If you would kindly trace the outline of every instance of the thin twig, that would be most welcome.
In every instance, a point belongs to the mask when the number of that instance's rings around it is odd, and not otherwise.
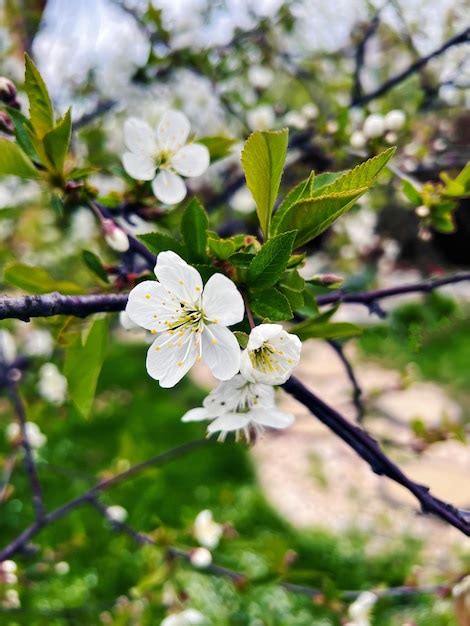
[[[353,390],[353,403],[356,409],[356,418],[359,423],[361,423],[365,414],[365,408],[362,399],[362,390],[351,363],[345,354],[342,344],[336,340],[330,339],[326,341],[336,353],[338,357],[344,365],[344,368],[349,379]]]

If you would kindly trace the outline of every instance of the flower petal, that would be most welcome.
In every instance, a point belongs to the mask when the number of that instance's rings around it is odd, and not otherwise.
[[[170,110],[163,114],[157,129],[157,137],[159,148],[164,150],[168,150],[175,152],[185,144],[189,135],[190,129],[190,123],[187,117],[182,112]]]
[[[124,140],[127,147],[130,151],[136,154],[142,154],[148,156],[154,157],[157,151],[157,145],[154,131],[145,121],[135,118],[130,118],[125,121],[124,128]]]
[[[182,336],[172,335],[166,332],[159,335],[148,350],[146,364],[148,374],[153,378],[159,381],[161,387],[167,388],[175,386],[191,368],[196,359],[196,352],[194,340],[194,334],[186,333]]]
[[[248,414],[250,419],[264,426],[281,429],[286,428],[292,424],[296,418],[291,414],[285,413],[273,407],[269,408],[252,409]]]
[[[152,183],[152,189],[155,196],[163,203],[171,205],[177,204],[183,200],[186,196],[187,191],[186,186],[182,178],[178,175],[166,170],[160,170]]]
[[[165,289],[176,296],[181,302],[190,303],[194,303],[200,300],[203,285],[201,277],[198,271],[187,263],[178,255],[172,251],[165,251],[158,254],[157,261],[155,268],[155,273],[158,279]]]
[[[205,317],[213,321],[217,321],[223,325],[228,326],[240,322],[244,316],[244,306],[243,299],[232,280],[222,274],[218,273],[210,277],[204,288],[202,299],[202,304]]]
[[[198,407],[190,410],[185,413],[181,419],[182,422],[199,421],[208,420],[206,419],[211,419],[206,409],[202,407]]]
[[[156,167],[154,159],[144,154],[136,154],[132,152],[125,152],[122,157],[122,161],[124,168],[128,175],[137,180],[152,180],[155,175]]]
[[[208,434],[210,434],[221,431],[232,431],[244,428],[249,424],[248,414],[244,413],[227,413],[217,418],[208,425]]]
[[[202,336],[202,357],[216,378],[220,380],[227,380],[232,378],[240,369],[240,348],[237,340],[234,334],[224,326],[216,323],[205,326]]]
[[[210,162],[210,154],[208,148],[204,145],[195,143],[184,146],[175,153],[171,159],[171,165],[176,172],[187,177],[196,177],[201,175],[208,169]]]
[[[251,330],[247,347],[249,350],[253,350],[257,349],[261,347],[265,341],[271,340],[277,337],[282,333],[283,329],[282,325],[278,324],[269,324],[265,323],[257,326]]]
[[[180,314],[181,308],[178,300],[171,295],[163,286],[156,281],[143,281],[131,290],[126,308],[127,313],[132,322],[146,329],[159,332],[168,330],[167,322],[176,320]]]

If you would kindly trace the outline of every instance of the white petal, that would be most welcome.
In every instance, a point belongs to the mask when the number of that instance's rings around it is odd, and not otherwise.
[[[122,158],[122,161],[124,168],[128,175],[137,180],[152,180],[155,175],[156,168],[154,159],[146,155],[140,154],[136,154],[132,152],[125,152]]]
[[[171,205],[177,204],[183,200],[186,196],[187,191],[186,186],[182,178],[178,175],[166,170],[160,170],[152,183],[152,189],[155,196],[163,203]]]
[[[212,422],[209,425],[207,430],[210,435],[215,432],[224,431],[232,431],[236,430],[241,429],[248,425],[249,421],[246,413],[228,413],[217,418]]]
[[[253,350],[257,349],[261,347],[265,341],[269,341],[280,335],[283,331],[282,325],[278,324],[260,324],[251,330],[247,347],[249,350]]]
[[[244,349],[241,355],[240,366],[240,372],[243,377],[249,381],[255,383],[260,379],[255,375],[257,374],[251,362],[248,349]]]
[[[254,409],[249,412],[250,419],[264,426],[281,429],[286,428],[292,424],[295,419],[293,415],[281,411],[273,407],[273,408]]]
[[[198,407],[187,411],[181,419],[181,421],[185,422],[196,421],[201,421],[206,420],[210,418],[206,409],[202,407]]]
[[[180,314],[180,307],[179,303],[176,299],[172,300],[171,296],[163,286],[155,281],[143,281],[131,290],[126,308],[127,313],[132,322],[148,330],[153,330],[158,332],[167,330],[167,323],[177,319]]]
[[[175,152],[185,144],[189,135],[190,129],[190,123],[187,117],[182,113],[178,111],[167,111],[162,117],[157,129],[157,137],[159,148],[165,150],[169,150]]]
[[[204,288],[202,299],[203,310],[206,318],[220,323],[227,326],[240,322],[244,316],[244,303],[241,295],[233,282],[227,277],[218,273],[210,277]]]
[[[172,251],[165,251],[158,254],[157,261],[155,268],[155,273],[158,279],[167,291],[175,295],[181,302],[192,303],[198,302],[202,294],[202,289],[203,285],[201,277],[198,271],[187,263],[178,255]]]
[[[167,388],[175,386],[191,368],[196,359],[196,351],[194,341],[194,335],[191,333],[187,333],[181,337],[176,334],[172,335],[166,332],[159,335],[148,350],[146,364],[148,374],[153,378],[159,381],[161,387]]]
[[[201,175],[208,169],[210,162],[210,154],[208,148],[204,145],[195,143],[187,145],[178,150],[171,159],[170,164],[176,172],[187,177],[196,177]]]
[[[157,151],[157,145],[153,129],[144,121],[136,118],[128,118],[124,125],[124,138],[127,148],[134,153],[154,157]]]
[[[232,378],[240,370],[240,348],[237,340],[234,334],[224,326],[217,324],[211,324],[205,327],[202,336],[202,357],[216,378],[224,381]]]

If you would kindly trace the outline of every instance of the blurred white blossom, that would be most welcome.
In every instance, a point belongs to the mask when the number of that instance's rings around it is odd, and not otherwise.
[[[42,432],[36,423],[27,421],[25,425],[26,436],[31,447],[37,449],[45,445],[47,441],[47,437]],[[21,430],[19,424],[16,422],[12,422],[8,424],[5,432],[7,440],[11,443],[17,443],[21,437]]]
[[[212,512],[206,508],[200,512],[196,517],[194,523],[193,530],[195,538],[201,545],[211,549],[215,549],[218,545],[223,532],[223,526],[214,521]]]
[[[59,405],[63,404],[65,400],[67,392],[67,379],[62,375],[57,367],[54,363],[45,363],[39,370],[38,391],[43,398],[52,404]]]
[[[193,566],[197,568],[203,569],[209,566],[212,562],[212,555],[210,551],[205,547],[199,547],[191,551],[190,556],[190,561]]]
[[[246,116],[248,125],[252,130],[271,130],[275,123],[275,114],[273,108],[269,105],[261,105],[249,111]]]

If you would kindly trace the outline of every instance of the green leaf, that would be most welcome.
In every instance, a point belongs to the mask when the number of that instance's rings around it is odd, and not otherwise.
[[[303,326],[299,325],[290,330],[294,333],[302,340],[306,340],[310,338],[343,338],[357,336],[363,333],[363,329],[354,324],[346,322],[325,322],[315,323],[314,319]]]
[[[238,141],[233,138],[222,136],[205,136],[207,137],[198,138],[195,142],[205,145],[209,150],[211,163],[223,158],[229,154],[233,145]]]
[[[54,211],[57,215],[58,217],[62,217],[64,213],[64,207],[63,200],[60,194],[54,192],[52,193],[51,194],[51,206]]]
[[[271,288],[256,291],[250,293],[250,305],[253,312],[259,317],[264,319],[268,319],[272,321],[281,321],[291,319],[293,315],[291,307],[287,298],[282,292],[272,286]]]
[[[157,232],[140,235],[138,237],[146,246],[148,249],[156,255],[163,251],[171,250],[183,258],[187,260],[187,252],[183,244],[177,241],[173,237]]]
[[[247,185],[255,201],[260,224],[266,240],[269,236],[271,215],[278,193],[287,151],[288,137],[288,130],[284,129],[280,131],[257,131],[251,134],[245,143],[241,159]]]
[[[281,291],[287,298],[292,309],[294,310],[298,310],[304,306],[304,296],[305,282],[296,269],[284,273],[278,286]]]
[[[82,250],[82,258],[84,262],[90,271],[104,282],[109,284],[109,279],[108,274],[103,266],[102,262],[97,255],[92,252],[88,250]]]
[[[25,53],[25,89],[28,96],[29,102],[30,119],[35,132],[40,140],[54,127],[54,117],[52,105],[47,88],[37,68],[29,56]]]
[[[65,294],[79,294],[84,292],[83,288],[70,281],[55,280],[44,268],[14,262],[8,265],[4,272],[4,280],[8,283],[30,293],[48,293],[54,291],[59,291]]]
[[[348,192],[359,189],[368,189],[372,184],[396,151],[396,147],[391,147],[378,155],[360,164],[354,168],[343,173],[330,183],[314,190],[312,197],[323,196],[336,193]]]
[[[433,215],[431,221],[432,227],[437,231],[444,233],[452,233],[456,230],[453,218],[451,214],[444,214],[440,215]]]
[[[4,138],[0,138],[0,176],[9,175],[17,176],[22,178],[31,179],[35,179],[39,178],[39,173],[30,159],[17,144]]]
[[[463,186],[466,193],[470,191],[470,162],[465,165],[465,166],[457,176],[455,179],[455,181]]]
[[[65,159],[70,145],[72,125],[71,114],[71,109],[69,108],[62,119],[58,121],[54,129],[48,132],[43,138],[43,142],[46,154],[49,160],[54,167],[55,171],[59,173],[63,172]]]
[[[214,255],[218,258],[222,260],[226,260],[236,251],[237,247],[236,242],[231,238],[223,239],[216,234],[218,233],[210,232],[208,234],[208,244],[209,248]]]
[[[97,383],[105,356],[108,334],[108,317],[94,322],[85,338],[79,334],[66,351],[64,373],[67,379],[69,392],[72,401],[83,417],[88,418],[91,410],[96,390]]]
[[[27,117],[18,110],[11,107],[5,107],[9,116],[13,122],[15,130],[15,137],[18,144],[22,149],[32,160],[39,161],[38,156],[30,137],[30,132],[34,132],[31,123]]]
[[[329,185],[334,181],[345,173],[345,171],[340,171],[338,172],[324,172],[315,176],[311,186],[311,195],[317,195],[320,190]]]
[[[236,337],[241,348],[244,349],[247,347],[249,336],[248,334],[242,331],[233,331],[233,333]]]
[[[334,221],[354,205],[356,201],[368,188],[359,189],[301,200],[293,204],[280,222],[277,227],[278,232],[297,230],[298,231],[294,246],[296,248],[305,244],[316,237],[329,227]]]
[[[313,183],[315,176],[314,172],[312,171],[309,177],[301,182],[292,189],[289,192],[283,200],[274,214],[272,221],[271,228],[272,233],[276,231],[276,226],[280,221],[290,207],[298,200],[311,196],[313,187]]]
[[[270,287],[276,284],[285,270],[291,254],[294,241],[296,237],[296,231],[291,231],[279,235],[267,241],[261,248],[249,265],[247,277],[251,287],[262,288]]]
[[[197,199],[193,198],[184,211],[181,222],[181,232],[189,254],[190,260],[195,261],[204,262],[207,258],[207,251],[206,253],[207,241],[208,218],[205,210]]]
[[[403,193],[406,197],[413,205],[418,206],[422,204],[422,199],[421,195],[411,182],[407,180],[403,180],[402,185],[402,189]]]

